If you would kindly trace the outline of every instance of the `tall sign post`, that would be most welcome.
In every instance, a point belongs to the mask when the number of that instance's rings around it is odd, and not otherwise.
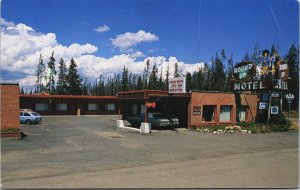
[[[288,118],[290,121],[290,111],[291,103],[294,98],[294,95],[290,93],[289,93],[285,95],[286,100],[287,99],[289,106]]]

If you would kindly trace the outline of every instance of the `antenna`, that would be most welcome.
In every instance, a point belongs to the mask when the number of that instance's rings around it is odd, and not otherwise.
[[[201,10],[202,0],[199,0],[199,4],[198,19],[198,28],[197,43],[197,61],[200,61],[200,55],[199,57],[200,51],[200,31],[201,27],[200,29],[201,25]]]

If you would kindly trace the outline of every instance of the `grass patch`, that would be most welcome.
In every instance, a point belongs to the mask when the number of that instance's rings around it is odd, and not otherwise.
[[[290,113],[290,117],[293,118],[298,118],[299,117],[299,113],[295,111],[291,111]],[[286,116],[284,117],[288,117],[288,111],[284,111],[283,114]]]
[[[221,129],[224,130],[226,126],[222,126],[221,124],[221,126],[217,125],[215,126],[207,127],[213,131],[217,131]]]
[[[259,133],[266,133],[271,132],[268,126],[268,125],[261,123],[249,122],[251,123],[245,123],[241,122],[243,123],[238,123],[235,125],[241,126],[242,131],[243,130],[247,130],[250,131],[254,134]]]
[[[20,131],[20,129],[18,128],[10,128],[8,129],[1,129],[1,133],[16,133]]]

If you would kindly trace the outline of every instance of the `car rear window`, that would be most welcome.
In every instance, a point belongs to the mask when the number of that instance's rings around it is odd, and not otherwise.
[[[26,116],[30,116],[30,114],[29,113],[25,113],[22,115]]]
[[[31,112],[31,114],[35,116],[39,116],[39,114],[35,112]]]

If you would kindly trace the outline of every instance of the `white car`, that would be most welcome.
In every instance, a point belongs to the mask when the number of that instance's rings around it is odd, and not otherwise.
[[[20,123],[26,123],[27,125],[32,124],[36,124],[42,121],[42,116],[41,118],[40,114],[37,113],[32,111],[20,111]]]

